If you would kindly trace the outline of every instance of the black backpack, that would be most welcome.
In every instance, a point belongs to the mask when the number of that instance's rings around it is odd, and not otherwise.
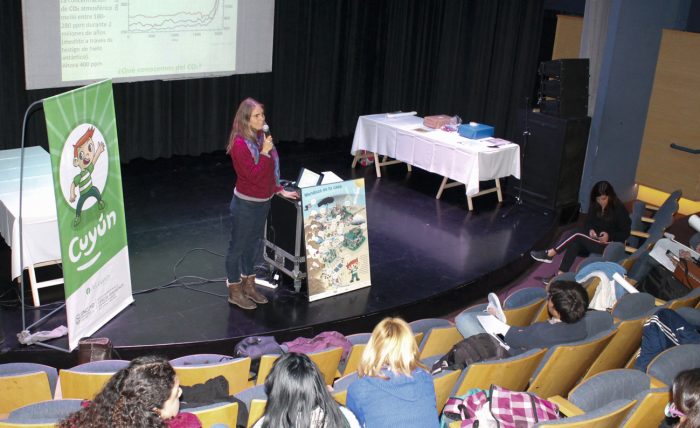
[[[648,274],[637,284],[637,289],[641,292],[645,292],[650,294],[657,298],[667,301],[685,296],[691,290],[675,278],[672,272],[666,269],[663,265],[655,264]]]
[[[433,364],[432,373],[435,374],[440,372],[445,369],[454,370],[461,370],[470,364],[482,361],[503,359],[511,356],[508,350],[503,347],[499,341],[490,334],[486,333],[480,333],[462,340],[453,346],[450,351]]]

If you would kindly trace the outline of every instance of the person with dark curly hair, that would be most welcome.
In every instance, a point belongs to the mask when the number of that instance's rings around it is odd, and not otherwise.
[[[138,427],[149,428],[155,427],[178,428],[198,428],[202,425],[197,417],[190,413],[179,413],[179,398],[182,392],[174,369],[166,359],[155,356],[147,356],[134,359],[129,365],[112,376],[105,386],[97,395],[92,402],[86,402],[81,410],[70,415],[60,423],[59,427],[72,428],[93,427],[134,428]]]

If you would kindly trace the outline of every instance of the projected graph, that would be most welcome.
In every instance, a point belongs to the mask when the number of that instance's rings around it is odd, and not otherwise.
[[[87,80],[107,77],[120,78],[135,76],[169,76],[227,72],[235,69],[236,47],[237,0],[92,0],[92,4],[87,4],[88,0],[60,0],[61,38],[61,75],[63,81]]]
[[[225,0],[206,0],[202,1],[182,0],[156,1],[148,0],[128,0],[128,32],[133,33],[145,33],[183,31],[221,31],[224,27],[224,6]]]

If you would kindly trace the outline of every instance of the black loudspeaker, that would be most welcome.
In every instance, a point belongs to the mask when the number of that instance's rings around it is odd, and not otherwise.
[[[539,107],[542,113],[563,117],[583,117],[587,115],[588,107],[589,81],[589,59],[559,59],[541,63],[538,72],[540,76]]]
[[[522,198],[524,202],[553,211],[578,204],[580,186],[587,146],[589,130],[591,121],[590,117],[570,118],[562,118],[540,113],[521,111],[518,117],[518,127],[524,134],[525,130],[530,134],[521,138],[520,146],[523,151],[523,163],[521,167]],[[527,123],[524,122],[527,115]]]

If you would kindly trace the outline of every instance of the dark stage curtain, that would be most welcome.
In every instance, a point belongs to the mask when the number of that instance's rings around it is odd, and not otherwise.
[[[496,126],[496,135],[512,139],[517,135],[514,128],[516,111],[523,106],[534,85],[544,13],[542,0],[277,0],[275,7],[273,71],[268,73],[182,81],[115,84],[115,102],[122,159],[168,157],[175,154],[195,155],[225,148],[232,115],[241,99],[251,95],[266,104],[269,124],[277,141],[299,142],[308,139],[326,139],[351,135],[359,115],[398,110],[416,110],[420,115],[439,114],[458,114],[466,121],[478,121]],[[65,91],[65,89],[24,91],[21,4],[19,0],[0,1],[0,111],[1,149],[19,147],[23,111],[32,101]],[[30,145],[46,145],[42,116],[37,114],[32,123]]]

